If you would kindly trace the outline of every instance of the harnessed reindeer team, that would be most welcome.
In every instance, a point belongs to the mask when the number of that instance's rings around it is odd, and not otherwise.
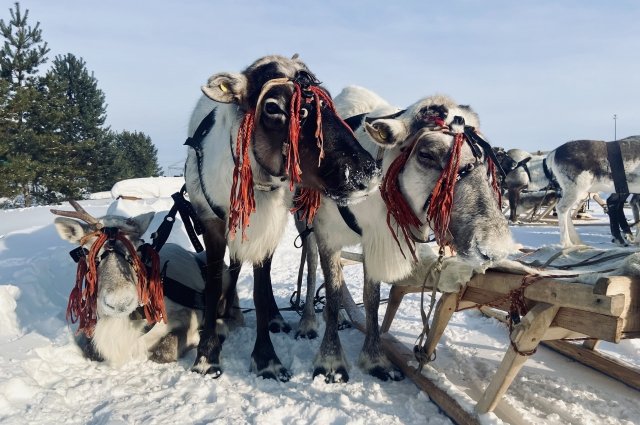
[[[291,330],[279,311],[273,295],[270,273],[271,261],[291,212],[296,212],[309,263],[307,301],[295,337],[315,338],[318,333],[312,298],[318,254],[326,282],[325,333],[313,366],[313,376],[322,375],[327,382],[347,382],[348,366],[337,331],[343,281],[340,259],[341,248],[360,243],[363,251],[366,336],[358,364],[370,374],[383,380],[403,378],[381,349],[377,310],[380,303],[380,282],[397,283],[428,263],[438,268],[447,247],[456,252],[459,263],[480,271],[512,252],[511,236],[501,208],[500,179],[514,175],[513,170],[526,168],[530,187],[535,186],[541,166],[549,169],[563,191],[558,208],[562,244],[580,243],[567,215],[572,203],[582,195],[582,186],[605,190],[608,176],[605,164],[589,169],[587,160],[579,164],[566,152],[579,152],[579,147],[558,148],[543,161],[517,161],[507,166],[480,134],[478,116],[472,109],[445,96],[429,96],[400,111],[366,89],[351,86],[333,100],[309,69],[296,57],[269,56],[259,59],[241,73],[219,73],[210,78],[191,117],[185,175],[189,204],[181,194],[149,246],[140,239],[152,220],[150,215],[127,218],[109,215],[96,220],[74,202],[75,212],[53,211],[64,216],[54,221],[61,237],[82,246],[73,252],[79,268],[67,312],[68,321],[79,321],[78,339],[87,357],[119,363],[139,357],[161,362],[174,361],[191,348],[198,350],[192,370],[218,378],[224,370],[220,355],[228,327],[243,321],[238,309],[236,284],[243,262],[253,263],[256,340],[251,356],[251,370],[259,376],[286,381],[292,376],[279,359],[268,333]],[[200,255],[165,242],[178,210],[197,251],[202,251],[197,235],[202,234],[206,251]],[[634,138],[621,150],[630,191],[640,182],[635,169],[640,163],[640,146]],[[432,233],[440,250],[436,253],[425,243]],[[578,184],[587,172],[593,182]],[[584,142],[601,150],[599,143]],[[230,263],[223,261],[228,248]]]

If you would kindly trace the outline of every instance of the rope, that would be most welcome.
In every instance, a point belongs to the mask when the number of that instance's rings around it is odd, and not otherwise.
[[[524,356],[530,356],[536,353],[537,347],[531,350],[525,351],[520,351],[512,337],[514,325],[520,324],[520,318],[526,315],[529,311],[524,294],[525,290],[533,284],[543,279],[549,278],[570,277],[570,275],[542,276],[543,275],[525,275],[522,279],[520,286],[513,289],[503,296],[489,302],[460,309],[458,306],[463,295],[460,293],[456,307],[456,311],[462,311],[472,309],[479,309],[484,306],[495,308],[499,308],[505,301],[509,301],[509,311],[507,317],[507,321],[509,328],[509,340],[511,346],[517,354]]]
[[[437,261],[433,263],[427,273],[423,282],[421,294],[420,311],[423,325],[423,329],[416,339],[416,343],[414,345],[414,355],[419,364],[418,371],[421,371],[424,365],[436,359],[436,355],[435,350],[431,357],[428,358],[424,350],[424,344],[430,332],[429,320],[431,316],[435,303],[436,298],[437,286],[444,259],[444,247],[441,245]],[[424,297],[427,281],[432,278],[433,286],[428,313],[425,313],[424,306]]]

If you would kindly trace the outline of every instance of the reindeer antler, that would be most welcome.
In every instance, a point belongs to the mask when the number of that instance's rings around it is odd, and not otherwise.
[[[53,209],[49,210],[54,214],[62,216],[79,219],[89,224],[96,229],[99,229],[103,227],[99,220],[88,213],[77,201],[73,200],[69,200],[69,202],[76,211],[68,211]]]

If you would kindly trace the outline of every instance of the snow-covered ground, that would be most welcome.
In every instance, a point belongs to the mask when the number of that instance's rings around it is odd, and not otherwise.
[[[192,352],[175,364],[161,365],[150,362],[128,364],[118,369],[84,359],[72,341],[73,331],[64,320],[67,298],[75,276],[75,265],[67,253],[74,247],[58,238],[52,223],[53,217],[46,206],[26,209],[0,211],[0,423],[15,424],[131,424],[216,423],[227,424],[446,424],[452,422],[409,380],[383,383],[357,369],[356,361],[364,336],[354,328],[341,331],[342,342],[352,366],[349,383],[328,385],[320,378],[313,380],[311,366],[321,340],[294,340],[293,333],[271,335],[280,359],[294,373],[291,382],[282,383],[255,377],[248,369],[255,332],[255,315],[245,314],[246,327],[235,330],[223,346],[224,375],[217,380],[189,372],[196,353]],[[502,401],[503,409],[520,423],[579,424],[640,424],[640,393],[543,347],[527,362]],[[508,344],[506,326],[474,310],[455,314],[439,346],[436,360],[427,372],[456,386],[460,398],[482,391],[494,373]],[[291,222],[273,261],[272,276],[276,299],[281,306],[287,306],[296,281],[300,251],[292,246],[296,233]],[[132,214],[146,210],[165,211],[171,206],[169,198],[138,200],[95,199],[81,202],[95,216],[106,214],[107,209]],[[420,330],[419,294],[407,295],[392,326],[392,333],[411,347]],[[528,248],[558,243],[556,227],[512,227],[515,239]],[[640,340],[601,345],[605,350],[629,362],[640,363]],[[578,228],[587,243],[600,247],[612,247],[606,226]],[[240,276],[239,291],[242,306],[252,307],[251,267],[246,266]],[[347,266],[344,273],[357,302],[361,291],[362,271],[360,266]],[[189,247],[185,232],[178,226],[169,240]],[[295,327],[299,316],[285,311],[284,316]],[[494,414],[482,417],[485,423],[502,423]],[[164,214],[159,212],[150,229],[155,230]]]

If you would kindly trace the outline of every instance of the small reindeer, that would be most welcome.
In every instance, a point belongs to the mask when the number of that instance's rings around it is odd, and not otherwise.
[[[153,212],[130,218],[108,215],[98,219],[90,215],[76,201],[69,201],[76,211],[51,210],[54,214],[62,216],[55,219],[56,230],[63,239],[81,246],[79,263],[76,284],[70,296],[66,319],[79,323],[76,341],[88,358],[95,360],[105,360],[116,367],[128,361],[149,359],[161,363],[175,361],[191,348],[197,346],[199,339],[199,328],[202,322],[202,311],[181,305],[162,295],[162,283],[159,278],[159,269],[163,264],[165,276],[201,294],[204,288],[204,279],[200,268],[201,260],[193,253],[175,244],[165,244],[159,255],[141,239],[153,219]],[[221,332],[226,336],[226,327],[221,327]],[[228,281],[226,269],[223,280]]]

